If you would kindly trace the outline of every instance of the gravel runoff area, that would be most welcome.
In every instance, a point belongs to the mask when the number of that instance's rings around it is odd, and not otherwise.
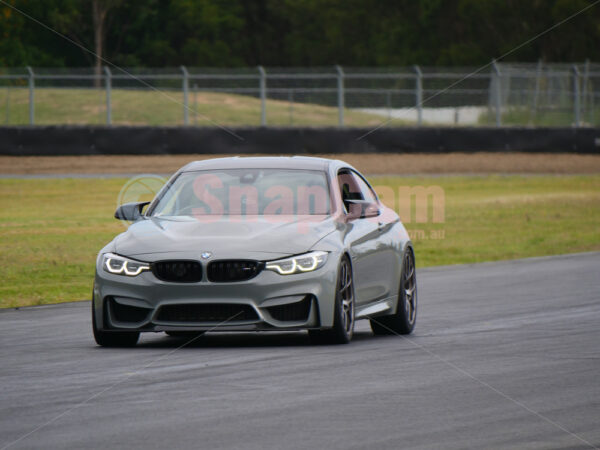
[[[510,173],[579,174],[600,173],[600,155],[588,155],[564,153],[483,153],[408,154],[391,154],[381,153],[359,154],[330,154],[314,155],[345,160],[367,174],[465,174]],[[158,155],[144,156],[122,155],[27,157],[0,156],[0,175],[26,175],[101,174],[166,173],[171,173],[190,161],[221,157],[230,155],[189,154],[185,155]]]

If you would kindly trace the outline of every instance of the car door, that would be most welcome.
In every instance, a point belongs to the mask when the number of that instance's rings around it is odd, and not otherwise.
[[[378,205],[378,200],[373,190],[361,176],[351,169],[343,169],[338,174],[338,183],[344,205],[347,221],[347,228],[346,241],[350,251],[352,261],[356,300],[358,305],[384,298],[390,295],[390,268],[389,254],[386,258],[386,247],[381,238],[382,230],[386,229],[378,216],[368,217],[362,217],[359,210],[360,206],[351,203],[352,200],[359,201],[366,201]]]

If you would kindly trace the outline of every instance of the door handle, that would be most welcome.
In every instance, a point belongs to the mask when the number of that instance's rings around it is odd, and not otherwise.
[[[380,232],[384,231],[385,225],[385,223],[383,222],[378,222],[378,231]]]

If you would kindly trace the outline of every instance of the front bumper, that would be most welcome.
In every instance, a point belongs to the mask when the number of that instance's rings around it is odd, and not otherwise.
[[[93,297],[97,329],[104,331],[244,331],[289,330],[327,328],[333,326],[333,316],[338,259],[331,253],[324,267],[313,272],[291,275],[281,275],[265,269],[255,277],[246,281],[222,283],[203,281],[192,283],[178,283],[159,280],[150,272],[144,272],[134,278],[108,273],[98,266],[96,270]]]

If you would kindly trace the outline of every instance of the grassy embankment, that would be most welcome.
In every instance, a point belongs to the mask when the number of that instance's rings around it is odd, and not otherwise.
[[[37,88],[35,92],[35,123],[39,125],[62,124],[93,124],[100,125],[106,123],[105,90],[76,89]],[[116,125],[155,125],[170,126],[183,125],[183,93],[175,91],[162,91],[113,89],[111,102],[112,123]],[[190,124],[201,126],[253,126],[260,125],[260,114],[261,102],[259,98],[242,95],[198,91],[189,93],[189,106],[193,111],[189,112]],[[267,100],[267,124],[279,126],[299,125],[310,126],[338,126],[338,108],[306,103],[292,103],[281,100]],[[0,125],[20,125],[29,123],[28,91],[24,88],[0,89]],[[355,111],[345,110],[345,125],[350,126],[375,126],[381,123],[385,118]],[[403,121],[393,121],[394,126],[402,125]]]
[[[102,125],[106,123],[106,94],[104,89],[50,88],[38,87],[35,91],[35,123],[42,125],[69,124],[92,125]],[[134,89],[112,89],[112,123],[118,125],[131,125],[172,126],[183,125],[183,94],[176,90],[157,91]],[[205,126],[255,126],[260,124],[261,99],[245,95],[191,90],[189,94],[189,120],[192,125]],[[267,124],[278,126],[338,126],[338,111],[337,107],[269,99],[267,103]],[[574,121],[572,108],[566,107],[558,110],[547,109],[538,111],[535,115],[529,108],[512,108],[502,113],[502,121],[504,125],[533,126],[570,126]],[[24,125],[29,123],[29,95],[27,87],[0,87],[0,125]],[[373,127],[386,122],[388,117],[365,113],[347,108],[344,113],[346,126]],[[600,119],[600,109],[588,107],[582,114],[581,120],[584,125],[598,126]],[[481,113],[477,125],[490,126],[496,122],[493,111]],[[390,126],[417,125],[414,121],[395,120],[384,124]]]
[[[372,180],[374,185],[390,187],[397,197],[398,186],[441,186],[445,195],[445,221],[433,224],[431,210],[427,224],[404,220],[414,239],[419,267],[446,264],[468,263],[593,250],[600,250],[600,176],[512,176],[378,177]],[[0,179],[0,194],[3,200],[0,214],[0,307],[10,307],[86,299],[90,297],[96,252],[124,227],[112,217],[118,194],[126,179],[104,179]]]

